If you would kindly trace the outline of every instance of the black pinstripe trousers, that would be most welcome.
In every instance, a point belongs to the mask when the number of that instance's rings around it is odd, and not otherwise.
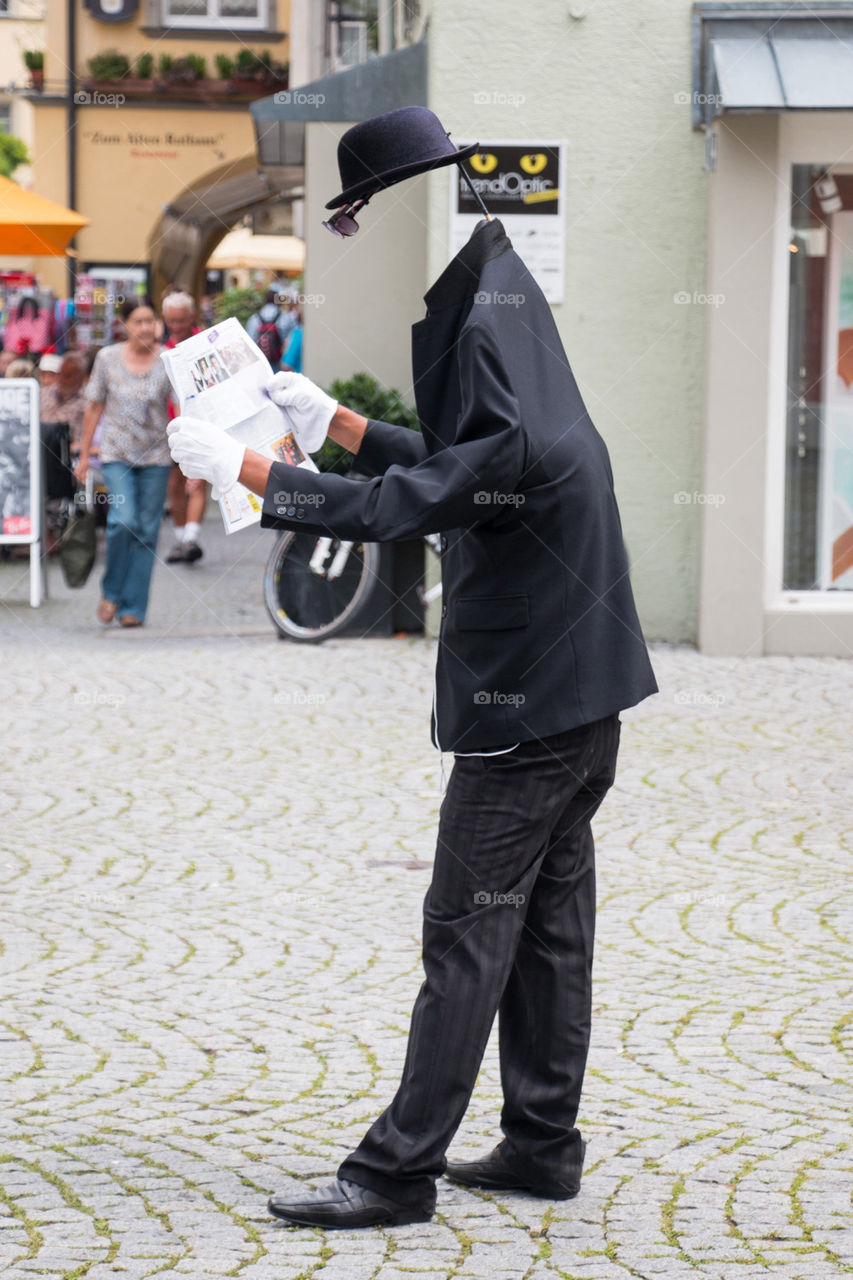
[[[424,981],[414,1004],[402,1081],[393,1100],[338,1170],[338,1175],[407,1204],[433,1206],[436,1179],[446,1168],[445,1152],[466,1111],[496,1013],[498,1017],[503,1106],[501,1120],[506,1152],[515,1167],[550,1180],[578,1176],[581,1136],[575,1127],[590,1037],[591,985],[595,914],[594,846],[590,822],[614,779],[620,724],[617,714],[554,736],[522,743],[510,753],[488,757],[456,757],[441,811],[433,876],[424,904],[423,947]]]

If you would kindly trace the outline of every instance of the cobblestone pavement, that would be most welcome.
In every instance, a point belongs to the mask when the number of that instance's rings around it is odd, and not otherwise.
[[[579,1198],[554,1204],[523,1195],[490,1196],[442,1183],[434,1222],[390,1231],[327,1233],[275,1224],[264,1211],[268,1191],[322,1184],[395,1090],[411,1006],[419,984],[419,926],[439,802],[439,762],[427,739],[434,646],[423,640],[335,641],[317,649],[278,642],[263,616],[259,575],[272,535],[257,530],[226,540],[208,523],[206,558],[192,569],[158,566],[149,626],[137,633],[94,625],[97,580],[75,594],[52,582],[53,597],[38,612],[28,609],[23,564],[0,566],[0,654],[6,733],[2,796],[0,1272],[11,1277],[243,1277],[247,1280],[442,1280],[446,1277],[779,1277],[816,1280],[853,1273],[851,1115],[851,664],[832,660],[709,660],[687,649],[655,649],[662,694],[624,717],[621,774],[597,821],[600,889],[593,1043],[580,1122],[590,1145]],[[458,1157],[487,1149],[498,1135],[499,1078],[493,1041],[453,1151]]]

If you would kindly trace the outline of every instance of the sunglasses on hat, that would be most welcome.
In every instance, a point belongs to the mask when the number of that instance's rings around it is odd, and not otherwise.
[[[322,225],[333,234],[342,238],[347,238],[356,234],[359,228],[354,216],[369,202],[370,196],[356,200],[334,213],[328,220],[324,221]]]

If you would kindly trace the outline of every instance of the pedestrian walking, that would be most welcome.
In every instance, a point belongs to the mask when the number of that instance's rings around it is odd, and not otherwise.
[[[194,563],[203,556],[200,537],[207,502],[208,486],[204,479],[187,479],[176,465],[172,465],[167,491],[167,503],[174,530],[175,543],[165,558],[168,563]],[[176,290],[165,295],[161,305],[162,318],[169,333],[165,346],[169,350],[201,330],[196,323],[195,301],[188,293]],[[170,397],[168,410],[170,419],[177,416],[178,408]]]
[[[302,373],[303,347],[303,332],[304,326],[301,308],[296,307],[295,312],[296,322],[291,331],[289,338],[282,355],[281,362],[282,367],[298,373]]]
[[[278,369],[282,354],[290,334],[296,323],[296,316],[291,312],[282,310],[278,302],[278,294],[274,288],[270,288],[260,309],[250,317],[246,323],[246,330],[250,337],[259,347],[275,371]]]
[[[74,473],[81,483],[85,482],[95,431],[101,425],[100,462],[107,488],[106,561],[97,616],[104,625],[117,618],[124,627],[138,627],[144,623],[171,462],[166,433],[169,384],[156,335],[157,318],[151,301],[143,296],[127,300],[120,309],[127,340],[102,348],[96,356],[86,393],[89,404],[85,414],[79,459]]]
[[[308,1195],[274,1194],[268,1209],[290,1223],[326,1227],[387,1226],[428,1220],[435,1210],[435,1180],[444,1173],[465,1185],[567,1199],[579,1190],[585,1146],[577,1121],[590,1035],[596,877],[591,820],[614,780],[621,712],[657,690],[634,605],[608,453],[585,408],[545,297],[484,205],[484,220],[426,295],[427,315],[413,330],[414,387],[422,434],[366,418],[337,403],[302,375],[282,372],[269,387],[306,453],[318,450],[327,434],[355,454],[366,481],[308,472],[266,459],[189,416],[170,424],[171,452],[184,470],[226,489],[238,480],[264,498],[262,525],[377,542],[441,532],[443,601],[433,713],[433,742],[456,757],[441,811],[432,882],[423,905],[423,984],[414,1005],[402,1081],[395,1096],[327,1186]],[[356,215],[382,188],[440,165],[462,164],[477,144],[457,150],[432,111],[412,106],[357,124],[341,138],[338,155],[342,186],[326,225],[340,237],[357,233]],[[445,1153],[468,1105],[495,1016],[500,1025],[503,1142],[475,1162],[447,1164]]]

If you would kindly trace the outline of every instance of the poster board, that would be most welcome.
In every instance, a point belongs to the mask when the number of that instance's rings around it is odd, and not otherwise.
[[[38,382],[33,378],[0,379],[0,543],[30,545],[30,603],[35,606],[41,602],[40,542],[42,534],[42,498],[41,455]]]
[[[558,141],[544,142],[495,141],[480,142],[480,150],[465,161],[466,172],[492,215],[500,219],[515,249],[551,304],[563,302],[565,268],[564,143]],[[449,166],[452,175],[450,249],[454,256],[465,245],[483,215],[457,166]]]

